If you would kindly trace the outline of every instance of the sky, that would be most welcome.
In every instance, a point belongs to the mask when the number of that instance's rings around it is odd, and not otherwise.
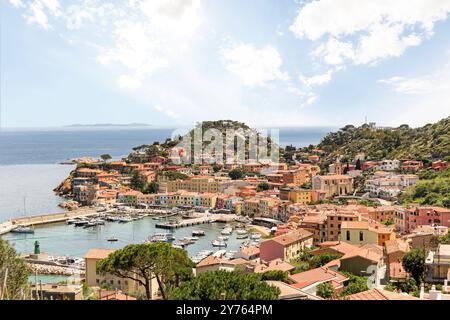
[[[418,126],[450,116],[450,0],[318,0],[312,1],[276,0],[30,0],[2,0],[0,4],[1,42],[0,72],[1,82],[1,127],[39,127],[102,123],[145,123],[157,126],[183,126],[206,120],[231,119],[245,122],[253,126],[321,126],[334,127],[349,124],[362,125],[366,120],[384,126],[410,125]]]

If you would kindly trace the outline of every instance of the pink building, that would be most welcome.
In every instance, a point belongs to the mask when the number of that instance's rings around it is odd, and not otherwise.
[[[438,207],[415,207],[407,209],[406,214],[406,230],[410,231],[418,227],[418,226],[435,224],[447,227],[450,227],[450,209]]]

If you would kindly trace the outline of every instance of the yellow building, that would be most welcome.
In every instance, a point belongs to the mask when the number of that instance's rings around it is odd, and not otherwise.
[[[112,249],[105,249],[91,248],[85,256],[85,276],[87,285],[92,288],[107,286],[116,290],[120,290],[127,294],[145,293],[145,288],[138,283],[137,281],[125,278],[118,277],[111,274],[101,274],[97,269],[96,265],[98,261],[106,258],[116,250]],[[157,298],[158,296],[158,285],[156,279],[152,279],[151,285],[152,299]]]
[[[204,207],[211,208],[215,208],[216,206],[218,195],[216,194],[209,193],[205,193],[200,195],[201,206]]]
[[[281,188],[280,191],[280,199],[284,200],[288,200],[294,203],[307,204],[311,203],[312,199],[312,195],[313,191],[312,190],[297,188]]]
[[[167,181],[167,192],[175,192],[179,190],[184,190],[192,192],[203,193],[220,193],[220,187],[223,181],[230,180],[228,179],[216,179],[210,176],[196,176],[185,180],[181,180]]]
[[[341,229],[340,240],[348,243],[356,245],[361,244],[374,244],[378,245],[383,246],[386,241],[391,240],[396,240],[396,235],[392,228],[387,227],[383,225],[374,222],[362,221],[344,221],[341,225]]]

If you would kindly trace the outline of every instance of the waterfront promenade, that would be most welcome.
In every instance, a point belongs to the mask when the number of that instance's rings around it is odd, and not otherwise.
[[[59,213],[46,214],[15,218],[8,221],[0,224],[0,235],[8,233],[15,227],[19,225],[28,226],[32,226],[52,223],[61,222],[65,221],[71,218],[87,217],[90,216],[95,215],[99,212],[96,209],[86,208],[81,209]]]

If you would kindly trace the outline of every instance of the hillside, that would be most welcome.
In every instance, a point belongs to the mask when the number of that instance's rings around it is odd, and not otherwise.
[[[417,184],[406,189],[400,196],[400,201],[404,204],[436,205],[450,208],[450,168],[439,172],[434,172],[431,170],[426,170],[420,174],[421,179]]]
[[[272,147],[272,143],[269,138],[265,137],[255,130],[251,128],[246,124],[241,122],[230,120],[219,120],[215,121],[205,121],[197,123],[195,127],[183,136],[187,137],[191,136],[191,148],[192,156],[194,156],[194,144],[196,143],[195,138],[205,139],[197,142],[201,142],[204,151],[212,142],[208,141],[214,137],[209,137],[207,133],[209,129],[214,129],[219,131],[222,136],[223,150],[223,154],[226,154],[226,135],[228,130],[234,131],[243,130],[245,133],[245,154],[246,160],[249,156],[249,145],[250,137],[254,142],[257,139],[267,139],[269,152]],[[151,145],[143,145],[133,148],[133,153],[128,156],[129,160],[144,162],[149,160],[153,156],[157,155],[168,156],[167,150],[175,146],[184,139],[180,136],[174,140],[168,139],[163,143],[156,142]],[[200,129],[201,135],[197,137],[194,133],[196,129]],[[256,146],[259,155],[259,145]],[[235,149],[237,145],[235,141]],[[212,130],[210,133],[214,133]]]
[[[428,159],[442,159],[450,156],[450,116],[433,124],[428,124],[419,128],[411,128],[407,125],[403,125],[397,128],[373,128],[369,125],[365,125],[358,127],[348,125],[336,132],[330,133],[318,144],[317,148],[326,151],[328,160],[340,155],[351,158],[360,153],[364,153],[367,159],[392,159],[397,158]]]

